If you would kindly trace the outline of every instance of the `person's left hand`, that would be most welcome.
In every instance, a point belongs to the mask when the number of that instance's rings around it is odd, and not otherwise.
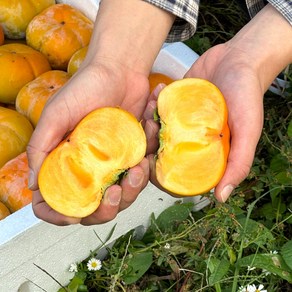
[[[263,97],[264,91],[261,85],[258,73],[250,62],[248,56],[239,50],[231,49],[225,43],[214,47],[210,49],[197,60],[186,74],[185,77],[201,78],[209,80],[219,88],[225,98],[229,112],[228,117],[228,122],[231,133],[231,147],[224,176],[222,178],[215,189],[215,197],[222,202],[226,201],[233,190],[249,173],[254,157],[256,147],[260,137],[263,123]],[[152,120],[153,111],[156,106],[155,100],[163,85],[159,85],[150,96],[147,108],[144,113],[144,118],[147,120],[145,126],[145,131],[148,137],[148,153],[153,153],[157,152],[158,142],[156,135],[160,126]],[[155,169],[154,154],[148,156],[150,162],[151,176],[151,181],[161,189],[155,175]]]

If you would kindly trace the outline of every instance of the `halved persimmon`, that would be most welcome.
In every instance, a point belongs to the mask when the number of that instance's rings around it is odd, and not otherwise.
[[[167,85],[173,82],[175,80],[173,79],[167,75],[163,73],[157,72],[151,72],[148,77],[150,88],[150,93],[155,89],[158,84],[162,83]]]
[[[230,144],[230,135],[227,120],[227,107],[223,95],[215,85],[206,80],[195,78],[187,78],[181,80],[175,81],[163,89],[159,95],[157,104],[161,127],[159,135],[160,145],[157,156],[156,165],[156,174],[158,182],[167,190],[175,194],[186,196],[190,196],[203,194],[211,190],[219,182],[223,175],[226,167]]]
[[[106,188],[116,182],[121,174],[141,161],[145,155],[146,149],[146,137],[141,124],[132,114],[120,108],[112,107],[100,108],[88,114],[76,127],[72,133],[47,156],[41,168],[38,179],[40,191],[44,199],[50,207],[62,214],[73,217],[82,218],[87,216],[94,212],[98,207]]]

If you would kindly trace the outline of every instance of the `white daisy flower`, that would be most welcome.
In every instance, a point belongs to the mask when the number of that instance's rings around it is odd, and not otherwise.
[[[254,291],[259,292],[266,292],[268,291],[264,289],[264,285],[260,284],[259,287]]]
[[[247,285],[246,290],[248,292],[256,292],[257,290],[257,288],[255,284],[251,284],[253,285]]]
[[[170,249],[170,244],[168,243],[166,243],[164,247],[166,249]]]
[[[88,270],[91,271],[96,271],[101,269],[102,268],[102,264],[100,260],[95,258],[92,258],[88,261],[87,266]]]
[[[69,268],[69,272],[77,272],[78,270],[77,264],[76,263],[72,263]]]

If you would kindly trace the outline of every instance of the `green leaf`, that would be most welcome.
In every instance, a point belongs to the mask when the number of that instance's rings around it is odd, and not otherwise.
[[[289,163],[286,157],[279,153],[280,154],[274,155],[270,163],[270,168],[273,172],[278,173],[284,171],[289,167]]]
[[[257,254],[255,255],[250,255],[245,257],[238,260],[237,264],[241,267],[245,267],[250,266],[262,269],[277,275],[283,279],[288,281],[288,282],[292,283],[292,276],[291,271],[283,259],[282,255],[276,254]]]
[[[245,218],[239,218],[238,221],[242,227],[241,236],[242,240],[244,240],[246,246],[247,246],[252,243],[259,245],[257,246],[262,246],[266,244],[268,240],[269,241],[270,241],[274,240],[274,236],[272,235],[271,231],[262,224],[251,219]]]
[[[169,207],[160,214],[156,220],[156,223],[158,227],[161,231],[167,231],[165,230],[171,231],[174,227],[175,229],[174,223],[176,222],[180,222],[187,219],[190,213],[193,206],[193,203],[188,203],[184,204],[177,204]]]
[[[131,254],[131,256],[128,256],[125,262],[127,268],[125,272],[125,275],[122,277],[124,282],[128,285],[133,283],[135,282],[146,273],[152,264],[153,260],[153,256],[152,252],[145,252],[143,253]]]
[[[209,285],[211,286],[219,282],[228,272],[230,265],[229,261],[225,259],[221,259],[221,260],[214,258],[213,258],[207,263],[209,263],[208,266],[211,273],[210,277],[209,278]]]
[[[282,255],[284,260],[287,265],[291,270],[292,272],[292,240],[289,241],[282,246],[281,251],[281,255]]]

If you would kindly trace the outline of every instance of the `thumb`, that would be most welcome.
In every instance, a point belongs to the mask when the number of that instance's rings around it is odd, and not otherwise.
[[[29,189],[34,191],[38,189],[38,174],[40,170],[42,164],[46,157],[63,139],[65,135],[68,130],[68,126],[60,121],[58,124],[57,117],[54,121],[54,116],[47,115],[45,110],[41,116],[35,129],[34,130],[26,149],[28,159],[29,173],[28,185]]]

